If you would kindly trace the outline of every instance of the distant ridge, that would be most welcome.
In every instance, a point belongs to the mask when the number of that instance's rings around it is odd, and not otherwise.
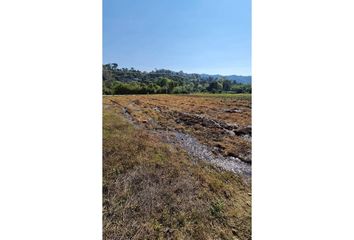
[[[247,84],[251,84],[252,82],[252,76],[248,76],[234,75],[228,75],[224,76],[219,74],[215,74],[211,75],[207,74],[199,74],[204,78],[208,78],[210,77],[214,79],[223,78],[224,78],[231,81],[239,83]]]

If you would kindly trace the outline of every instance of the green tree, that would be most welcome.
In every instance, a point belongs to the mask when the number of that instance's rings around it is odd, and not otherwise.
[[[225,80],[222,82],[223,86],[223,90],[226,91],[230,91],[232,84],[233,83],[229,80]]]
[[[212,82],[211,82],[207,88],[207,90],[214,93],[218,92],[222,92],[221,91],[223,87],[222,83],[219,81],[214,81]]]

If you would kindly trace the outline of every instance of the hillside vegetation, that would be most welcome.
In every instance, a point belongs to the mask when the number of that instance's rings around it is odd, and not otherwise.
[[[106,95],[129,94],[147,94],[172,93],[176,94],[187,93],[198,93],[202,92],[217,93],[251,93],[251,76],[238,76],[234,75],[228,76],[215,75],[197,74],[188,74],[181,71],[178,72],[162,69],[149,72],[143,72],[138,70],[125,68],[119,68],[117,63],[103,65],[103,94]]]

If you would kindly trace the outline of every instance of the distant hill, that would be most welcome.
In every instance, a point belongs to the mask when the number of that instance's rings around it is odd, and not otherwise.
[[[230,76],[225,76],[226,79],[239,83],[250,84],[252,83],[252,77],[250,76],[244,76],[232,75],[228,75]]]
[[[224,78],[231,81],[244,84],[251,84],[252,82],[252,77],[250,76],[231,75],[227,75],[225,76],[217,74],[212,75],[206,74],[200,74],[201,77],[205,79],[209,78],[210,77],[214,79],[223,78]]]

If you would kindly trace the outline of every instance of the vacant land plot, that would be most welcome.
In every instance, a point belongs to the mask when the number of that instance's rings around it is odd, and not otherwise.
[[[251,189],[250,185],[251,165],[251,99],[249,95],[236,96],[216,95],[151,95],[131,96],[104,96],[103,101],[104,106],[103,147],[103,209],[104,239],[251,239]]]

